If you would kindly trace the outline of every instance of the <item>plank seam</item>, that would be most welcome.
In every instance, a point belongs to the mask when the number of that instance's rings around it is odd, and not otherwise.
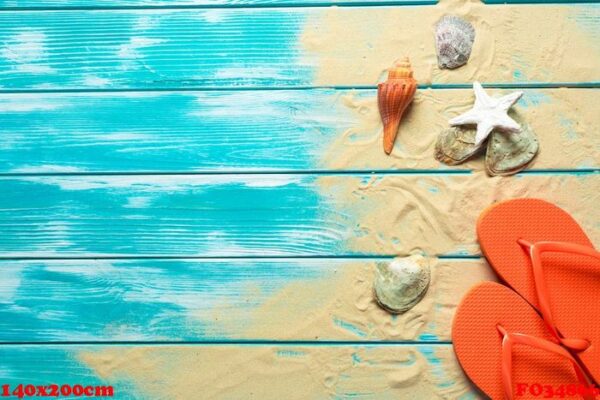
[[[364,1],[346,1],[334,2],[328,1],[313,3],[307,2],[285,3],[279,4],[275,3],[255,4],[226,4],[181,5],[107,6],[46,6],[0,7],[0,12],[41,12],[88,11],[113,11],[177,10],[252,9],[278,9],[342,7],[349,8],[365,8],[413,6],[428,6],[435,5],[439,2],[435,0],[409,0],[403,1],[385,0],[381,0],[376,2]],[[485,5],[534,5],[557,4],[579,5],[596,4],[600,0],[579,0],[575,2],[568,0],[545,0],[541,1],[531,0],[482,0]]]
[[[0,261],[59,261],[109,260],[122,261],[137,260],[168,260],[227,261],[259,260],[266,261],[284,261],[307,260],[380,260],[393,259],[396,255],[380,255],[376,254],[370,255],[366,254],[326,255],[264,256],[257,255],[235,256],[192,256],[170,255],[149,255],[137,254],[132,256],[124,255],[93,255],[87,256],[83,255],[63,256],[24,256],[20,257],[10,256],[0,256]],[[478,260],[483,258],[479,255],[436,255],[435,257],[442,260],[454,261],[467,260]]]
[[[195,87],[171,87],[149,88],[122,88],[102,89],[86,88],[42,89],[0,89],[0,94],[58,94],[81,93],[134,93],[191,92],[228,91],[232,92],[241,91],[292,91],[315,90],[377,90],[377,85],[315,85],[311,86],[249,86],[245,87],[233,86]],[[566,88],[589,89],[596,89],[600,88],[600,82],[570,82],[540,83],[533,82],[529,83],[482,83],[482,87],[493,89],[553,89]],[[424,84],[418,85],[418,89],[450,90],[455,89],[472,89],[472,84],[467,83],[463,84]]]
[[[406,169],[390,170],[373,170],[270,170],[258,171],[254,170],[226,171],[211,170],[203,171],[144,171],[136,172],[126,171],[122,172],[116,171],[88,172],[54,172],[0,173],[0,179],[35,177],[118,177],[125,176],[129,177],[136,176],[211,176],[215,175],[226,176],[247,175],[258,176],[262,175],[311,176],[319,176],[323,175],[332,176],[350,176],[381,175],[389,176],[415,175],[472,175],[475,170],[463,169],[433,170]],[[582,175],[596,174],[600,172],[600,167],[596,168],[566,169],[532,169],[519,172],[516,176],[527,175],[563,175],[567,174]]]
[[[391,175],[429,175],[433,174],[452,175],[467,175],[471,174],[471,170],[456,170],[450,169],[441,171],[439,170],[345,170],[341,171],[331,170],[268,170],[260,171],[246,170],[234,171],[230,170],[224,171],[213,170],[201,171],[159,171],[121,172],[117,171],[87,172],[43,172],[37,173],[33,172],[21,173],[0,173],[0,178],[41,177],[85,177],[108,176],[183,176],[223,175],[225,176],[246,175],[334,175],[368,175],[372,174]]]
[[[71,6],[41,7],[37,6],[31,7],[0,7],[0,12],[38,12],[83,11],[126,11],[163,10],[167,11],[172,10],[187,10],[242,9],[280,9],[285,8],[289,9],[302,8],[348,7],[346,8],[359,7],[370,7],[368,8],[383,7],[412,6],[426,6],[438,4],[436,0],[411,0],[403,1],[383,0],[375,3],[367,1],[360,1],[354,2],[350,1],[313,3],[307,2],[288,3],[242,4],[218,4],[212,5],[208,4],[200,5],[158,5],[154,6],[150,5],[140,6]]]
[[[31,341],[15,342],[0,342],[0,346],[54,346],[58,345],[63,346],[114,345],[118,346],[127,345],[164,346],[198,345],[203,346],[228,345],[245,345],[268,346],[354,346],[358,345],[363,346],[403,346],[426,345],[452,345],[451,341],[379,341],[304,341],[252,340],[208,340],[206,341],[47,341],[35,342]]]
[[[600,0],[580,0],[576,1],[566,0],[539,0],[541,1],[533,0],[482,0],[484,4],[497,5],[533,5],[556,4],[566,4],[570,5],[589,4],[599,3]]]

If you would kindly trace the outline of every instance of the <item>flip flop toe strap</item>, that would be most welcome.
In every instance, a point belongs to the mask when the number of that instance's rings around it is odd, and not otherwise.
[[[600,253],[588,246],[565,242],[561,242],[543,241],[532,243],[519,238],[518,243],[529,251],[531,260],[535,286],[539,304],[539,310],[546,324],[556,338],[560,341],[562,345],[576,352],[585,351],[591,344],[587,339],[565,338],[559,333],[553,318],[551,311],[548,292],[545,282],[541,257],[544,252],[552,252],[565,253],[579,255],[600,259]]]
[[[496,329],[503,335],[502,344],[502,382],[506,398],[509,400],[514,400],[512,373],[513,365],[512,360],[512,350],[514,344],[519,344],[537,348],[548,352],[557,354],[569,360],[573,365],[580,384],[587,388],[590,388],[590,383],[585,373],[573,356],[563,347],[547,340],[520,333],[510,333],[499,324]],[[594,396],[586,391],[582,397],[587,400],[595,400]]]

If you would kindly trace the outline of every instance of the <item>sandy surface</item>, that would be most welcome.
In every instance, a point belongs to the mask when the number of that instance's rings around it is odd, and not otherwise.
[[[349,8],[330,8],[306,23],[301,46],[318,61],[317,84],[377,83],[395,59],[409,54],[420,83],[484,80],[512,81],[520,64],[530,80],[574,81],[600,67],[599,46],[585,37],[567,7],[543,6],[549,12],[531,24],[529,6],[489,7],[474,1],[446,0],[435,6],[371,9],[367,12]],[[472,390],[448,346],[435,348],[406,346],[362,348],[330,346],[317,347],[297,346],[151,346],[130,348],[108,347],[101,351],[80,353],[79,359],[108,381],[129,380],[146,397],[160,399],[218,398],[223,399],[322,399],[359,393],[371,398],[456,398]],[[473,225],[479,212],[493,201],[518,196],[540,196],[564,206],[582,223],[594,241],[600,244],[598,194],[585,178],[546,175],[512,178],[489,178],[481,172],[470,176],[382,177],[364,181],[350,177],[323,177],[320,182],[323,195],[345,205],[339,212],[359,221],[357,234],[349,240],[356,251],[406,253],[419,249],[430,255],[451,251],[477,252]],[[291,283],[255,312],[256,325],[247,324],[247,334],[276,339],[294,339],[300,335],[315,335],[315,339],[346,336],[333,321],[335,316],[359,327],[369,338],[413,339],[436,312],[444,315],[433,318],[447,327],[457,301],[468,286],[480,279],[493,279],[493,274],[459,282],[440,275],[453,270],[439,263],[434,268],[433,285],[425,299],[410,312],[394,320],[374,304],[371,293],[372,268],[349,264],[338,276],[316,284]],[[388,164],[430,168],[433,162],[433,142],[445,120],[469,107],[473,99],[470,92],[439,92],[420,90],[399,135],[399,144]],[[323,158],[323,165],[336,168],[370,166],[382,157],[379,119],[374,99],[358,99],[348,96],[343,102],[361,115],[359,124],[333,144]],[[464,16],[475,25],[477,35],[470,63],[456,71],[438,70],[431,27],[446,12]],[[563,112],[552,107],[572,107],[567,111],[578,110],[587,125],[582,134],[597,126],[598,117],[589,115],[585,94],[570,101],[537,107],[527,119],[541,135],[554,124],[553,115]],[[572,157],[577,165],[589,162],[581,148],[564,138],[543,136],[538,166],[549,165],[554,157]],[[236,323],[224,316],[221,324]],[[314,300],[322,307],[309,307]],[[402,129],[415,134],[403,136]],[[304,315],[306,309],[319,310]]]
[[[587,31],[583,22],[590,15],[577,15],[578,9],[554,5],[485,5],[477,0],[442,0],[435,6],[389,7],[364,10],[349,8],[329,8],[307,23],[302,39],[302,45],[317,62],[316,83],[326,85],[354,85],[358,82],[372,85],[383,78],[386,70],[396,59],[407,56],[411,59],[417,81],[422,84],[482,81],[489,82],[533,81],[540,82],[568,82],[589,81],[591,77],[597,77],[600,69],[600,42]],[[456,70],[438,69],[433,26],[445,13],[462,16],[474,25],[476,36],[469,62]]]
[[[478,171],[485,171],[483,154],[457,166],[448,167],[436,160],[433,155],[435,142],[440,132],[448,127],[448,120],[470,109],[475,98],[471,89],[459,90],[455,89],[447,90],[419,89],[408,111],[404,114],[393,152],[387,157],[382,150],[382,126],[377,106],[376,95],[367,96],[358,92],[351,93],[341,96],[337,103],[351,112],[356,123],[340,133],[320,159],[321,168],[366,170],[399,169],[421,170],[428,169],[467,169]],[[540,151],[528,168],[543,169],[570,169],[598,167],[600,160],[600,139],[596,127],[600,126],[600,114],[596,108],[587,106],[597,101],[598,90],[562,88],[558,89],[528,90],[522,102],[514,107],[511,114],[530,124],[540,143]],[[486,89],[490,95],[497,97],[512,92],[509,90]]]
[[[79,355],[80,360],[94,369],[100,377],[107,381],[126,379],[132,381],[144,398],[155,399],[228,399],[235,400],[258,399],[282,399],[291,400],[343,398],[399,399],[455,399],[467,394],[473,389],[461,374],[450,347],[430,346],[419,348],[401,345],[380,347],[326,346],[258,346],[246,347],[217,345],[219,346],[152,346],[129,348],[114,347],[99,352],[87,351]]]
[[[417,251],[433,256],[443,254],[480,254],[475,229],[477,219],[482,210],[495,202],[512,198],[525,197],[540,198],[554,203],[568,211],[582,226],[594,243],[600,243],[600,210],[597,206],[600,202],[599,175],[533,174],[510,177],[489,177],[483,172],[466,175],[407,175],[375,176],[368,178],[341,176],[328,176],[319,178],[323,193],[335,203],[343,205],[339,207],[340,223],[349,220],[344,216],[351,215],[350,221],[359,221],[348,240],[352,249],[370,254],[398,254],[405,255]]]

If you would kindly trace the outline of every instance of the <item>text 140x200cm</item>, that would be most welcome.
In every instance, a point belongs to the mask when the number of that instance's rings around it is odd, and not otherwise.
[[[4,384],[0,386],[0,397],[17,398],[21,399],[31,397],[96,397],[114,397],[114,390],[112,386],[100,386],[77,384],[64,384],[60,385],[56,384],[43,385],[23,384],[14,385]]]

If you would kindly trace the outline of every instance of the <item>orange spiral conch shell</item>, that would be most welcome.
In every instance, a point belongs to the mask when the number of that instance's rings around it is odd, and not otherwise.
[[[387,81],[378,85],[378,105],[384,128],[383,148],[386,154],[391,154],[403,114],[413,98],[417,87],[417,82],[413,77],[413,73],[408,57],[403,60],[399,60],[394,63],[393,67],[388,70],[388,77]]]

